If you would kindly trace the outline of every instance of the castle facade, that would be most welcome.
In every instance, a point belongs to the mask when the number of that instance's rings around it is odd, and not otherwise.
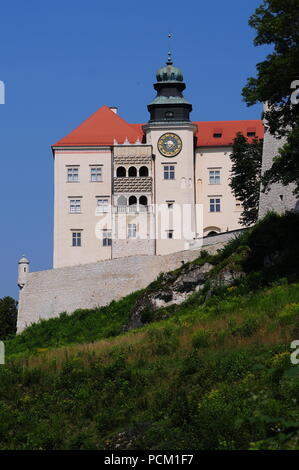
[[[246,121],[194,122],[189,118],[193,106],[182,96],[185,86],[181,70],[174,66],[170,53],[166,65],[158,70],[154,87],[157,97],[148,105],[149,121],[143,124],[130,124],[119,116],[117,108],[103,106],[68,135],[52,146],[55,171],[54,234],[54,269],[135,255],[165,255],[188,249],[195,239],[239,229],[239,219],[242,208],[231,192],[229,184],[230,179],[232,142],[238,132],[251,139],[255,137],[263,138],[264,130],[261,120]]]

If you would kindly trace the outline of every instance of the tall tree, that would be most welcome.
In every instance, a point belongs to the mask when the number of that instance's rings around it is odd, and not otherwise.
[[[7,337],[16,333],[17,313],[17,301],[8,296],[0,299],[0,340],[6,339]]]
[[[265,186],[279,181],[286,185],[292,182],[296,184],[295,192],[299,195],[299,102],[298,98],[299,90],[299,0],[265,0],[262,4],[249,19],[249,25],[255,29],[257,34],[254,41],[254,45],[273,45],[273,52],[262,62],[257,64],[257,74],[255,78],[249,78],[246,86],[243,90],[243,97],[249,106],[261,102],[267,102],[268,108],[263,117],[268,121],[270,133],[278,138],[286,137],[286,141],[275,158],[271,169],[266,172],[262,179]]]
[[[255,138],[250,142],[242,133],[238,133],[233,142],[233,150],[230,156],[233,163],[232,167],[230,183],[234,196],[242,203],[243,210],[240,219],[241,224],[245,226],[249,226],[253,224],[257,221],[258,215],[259,198],[261,178],[262,157],[263,145],[263,140]]]

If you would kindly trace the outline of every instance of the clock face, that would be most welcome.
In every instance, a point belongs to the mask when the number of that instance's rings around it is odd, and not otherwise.
[[[158,142],[158,148],[160,152],[163,156],[169,157],[173,157],[179,154],[182,148],[182,142],[179,136],[175,134],[171,133],[166,133],[161,136]]]

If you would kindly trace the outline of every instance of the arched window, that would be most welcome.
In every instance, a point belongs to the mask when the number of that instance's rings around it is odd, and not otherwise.
[[[126,170],[125,168],[121,166],[122,167],[118,167],[116,172],[116,176],[119,177],[126,177]]]
[[[139,200],[139,204],[145,206],[147,206],[148,203],[147,198],[146,196],[140,196]]]
[[[148,173],[148,168],[146,166],[142,166],[141,168],[140,166],[139,172],[139,176],[142,177],[147,177],[149,172]]]
[[[221,233],[221,229],[219,227],[215,226],[209,226],[204,229],[204,236],[214,236],[220,233]]]
[[[129,199],[129,206],[135,205],[137,204],[137,200],[136,196],[130,196]]]
[[[127,204],[127,200],[125,196],[120,196],[117,200],[117,206],[126,206]]]
[[[128,172],[128,176],[131,177],[136,177],[137,175],[137,171],[136,167],[130,167]]]

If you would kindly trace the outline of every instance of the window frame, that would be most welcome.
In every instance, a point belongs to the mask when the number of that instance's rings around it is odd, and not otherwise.
[[[164,165],[163,166],[163,174],[164,180],[175,180],[175,165],[173,164],[166,164]],[[173,177],[170,176],[173,175]]]
[[[72,214],[76,214],[81,213],[81,198],[69,198],[69,213]],[[75,209],[75,210],[72,210],[72,208]],[[77,208],[79,210],[76,210]]]
[[[221,183],[221,169],[208,169],[209,173],[209,184],[212,185],[220,185]]]
[[[220,213],[221,211],[221,197],[217,196],[209,196],[209,212],[212,213]],[[213,207],[213,211],[212,209]],[[217,202],[218,201],[220,202]]]
[[[102,165],[90,165],[90,182],[102,182],[103,180],[103,172]],[[94,175],[96,178],[97,179],[93,179]],[[96,173],[93,173],[93,171],[96,171]]]
[[[75,183],[79,182],[79,166],[73,165],[75,166],[67,166],[67,182],[70,183]]]
[[[102,245],[103,247],[107,247],[112,246],[112,230],[110,229],[103,229],[102,232]]]
[[[137,224],[128,224],[127,229],[127,236],[128,240],[129,238],[136,239],[137,237]]]
[[[109,198],[107,197],[97,197],[97,212],[100,213],[109,213]],[[99,202],[101,201],[107,201],[107,204],[104,204],[100,205]],[[100,208],[103,209],[103,210],[100,210]],[[108,210],[104,210],[105,208]]]
[[[71,230],[72,238],[72,247],[82,247],[82,230]]]

